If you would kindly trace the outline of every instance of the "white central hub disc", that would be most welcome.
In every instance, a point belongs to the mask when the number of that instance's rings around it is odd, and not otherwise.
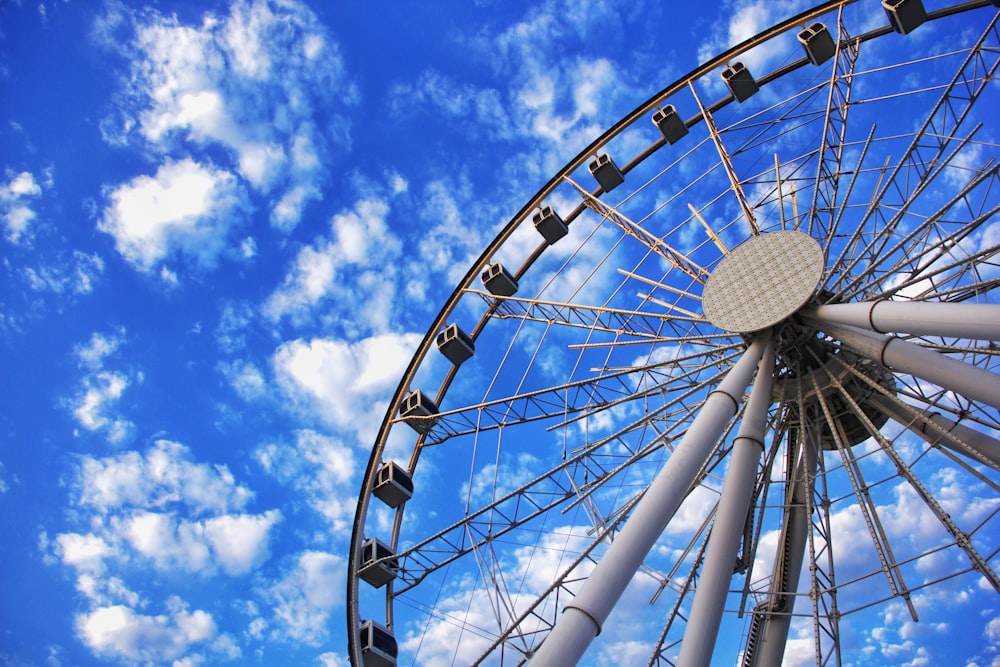
[[[810,299],[821,279],[824,266],[824,255],[819,245],[812,237],[797,231],[780,231],[753,237],[730,252],[712,272],[705,286],[702,298],[703,313],[709,321],[721,329],[732,332],[745,333],[761,330],[791,316]]]

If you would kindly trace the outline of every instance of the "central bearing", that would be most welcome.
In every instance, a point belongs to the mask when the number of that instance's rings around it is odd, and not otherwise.
[[[788,230],[769,233],[753,237],[730,252],[710,274],[701,299],[704,314],[711,323],[723,330],[736,333],[748,333],[764,329],[786,319],[797,311],[812,297],[822,277],[824,266],[824,254],[818,243],[810,236],[801,232]]]

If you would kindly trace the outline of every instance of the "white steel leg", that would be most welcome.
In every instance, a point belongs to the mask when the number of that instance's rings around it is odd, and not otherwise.
[[[584,584],[579,594],[567,606],[531,662],[532,667],[566,667],[576,665],[586,651],[640,565],[679,507],[714,448],[726,425],[736,413],[743,394],[770,338],[770,331],[765,331],[747,350],[715,390],[709,394],[692,424],[664,466],[650,485],[619,533]]]
[[[888,367],[929,381],[945,389],[1000,409],[1000,376],[985,369],[970,365],[898,338],[886,336],[851,326],[822,321],[813,316],[805,316],[809,324],[838,339],[849,348]]]
[[[912,301],[899,302],[883,300],[879,301],[823,305],[816,307],[803,309],[802,314],[810,316],[821,322],[845,324],[884,333],[891,332],[985,340],[1000,340],[1000,305],[993,304]]]
[[[965,456],[969,454],[964,445],[991,462],[994,468],[1000,471],[1000,441],[986,434],[954,421],[936,412],[915,417],[894,402],[879,395],[869,397],[868,401],[878,407],[884,413],[897,422],[905,426],[928,442],[944,446]],[[947,435],[940,433],[944,431]]]
[[[809,529],[809,497],[813,492],[814,479],[818,463],[818,436],[815,426],[804,425],[805,431],[802,438],[802,449],[796,469],[795,477],[791,482],[786,499],[787,508],[771,580],[771,590],[762,624],[749,663],[754,667],[773,667],[781,664],[790,628],[802,566],[804,561]]]
[[[717,512],[692,607],[683,638],[678,663],[684,667],[709,666],[712,657],[733,572],[733,568],[751,500],[759,461],[763,451],[768,409],[771,402],[772,369],[774,358],[773,345],[769,343],[762,358],[733,448]]]

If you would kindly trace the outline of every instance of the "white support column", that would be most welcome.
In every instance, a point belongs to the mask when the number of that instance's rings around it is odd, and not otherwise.
[[[532,667],[569,667],[577,664],[593,640],[600,632],[603,624],[646,556],[675,513],[710,456],[726,425],[736,413],[744,392],[770,338],[770,331],[764,331],[746,351],[715,390],[711,391],[685,435],[637,504],[621,530],[584,584],[580,592],[567,606],[531,662]]]
[[[986,459],[998,470],[1000,470],[1000,441],[986,434],[954,421],[936,412],[922,415],[916,419],[908,412],[894,402],[880,395],[873,395],[867,400],[875,405],[883,412],[898,423],[905,426],[931,444],[940,444],[964,456],[970,456],[963,444]]]
[[[774,354],[773,344],[768,344],[760,364],[738,433],[735,439],[717,513],[677,662],[684,667],[707,667],[710,663],[720,627],[722,615],[733,574],[733,568],[751,500],[759,461],[763,452],[768,410],[771,400]]]
[[[819,453],[819,437],[816,425],[806,426],[802,438],[802,446],[794,478],[790,481],[783,526],[775,558],[769,601],[771,605],[764,619],[752,658],[752,667],[770,667],[780,665],[787,643],[792,616],[797,599],[798,584],[804,562],[809,530],[809,497],[813,492]]]
[[[942,336],[981,340],[1000,340],[1000,305],[996,304],[911,301],[900,302],[882,300],[878,301],[823,305],[804,309],[801,314],[813,317],[819,322],[845,324],[872,330],[881,333],[906,333],[916,335]]]
[[[1000,375],[944,355],[898,338],[886,336],[851,326],[825,322],[813,316],[804,316],[806,322],[839,340],[854,351],[894,369],[929,381],[945,389],[1000,409]]]

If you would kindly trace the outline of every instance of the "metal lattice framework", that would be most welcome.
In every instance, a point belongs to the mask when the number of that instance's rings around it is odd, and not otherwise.
[[[488,246],[442,308],[402,378],[372,451],[359,498],[349,563],[347,620],[352,664],[376,667],[407,653],[415,663],[567,665],[589,660],[605,646],[638,649],[648,665],[706,665],[723,654],[748,667],[779,664],[791,641],[807,643],[817,665],[841,665],[860,650],[859,630],[886,604],[900,604],[912,621],[920,620],[927,594],[974,581],[1000,595],[1000,304],[1000,87],[1000,34],[995,3],[972,1],[928,13],[917,0],[872,4],[831,0],[773,27],[697,68],[628,114],[555,175]],[[744,330],[715,315],[713,305],[733,307],[744,274],[751,294],[771,299],[776,321]],[[785,284],[802,289],[801,269],[758,260],[810,242],[820,249],[804,306],[778,297]]]

